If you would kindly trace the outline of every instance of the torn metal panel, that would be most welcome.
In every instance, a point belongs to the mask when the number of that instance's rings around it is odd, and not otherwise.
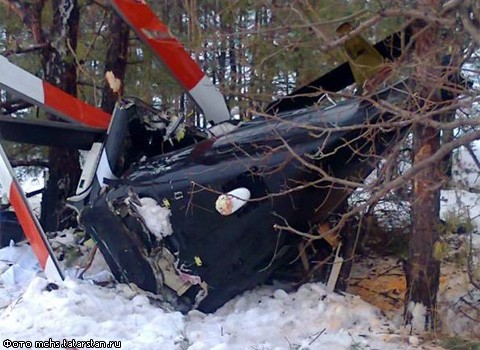
[[[377,122],[388,121],[393,115],[377,110],[372,103],[355,99],[337,105],[326,110],[308,109],[286,114],[274,119],[259,118],[240,126],[231,133],[219,138],[210,139],[164,154],[143,159],[134,163],[121,179],[111,182],[105,192],[85,209],[80,222],[97,241],[118,280],[132,282],[152,292],[178,295],[178,304],[187,309],[196,308],[207,313],[214,310],[239,293],[266,281],[277,271],[289,267],[298,255],[298,243],[304,239],[289,232],[280,232],[274,228],[286,223],[305,233],[317,223],[322,223],[354,188],[322,179],[321,173],[301,162],[300,158],[336,178],[360,182],[369,174],[381,154],[403,135],[400,130],[387,130],[373,126]],[[399,84],[375,97],[396,104],[404,102],[403,84]],[[167,216],[157,215],[160,222],[167,217],[173,231],[166,234],[160,232],[153,221],[159,207],[169,211]],[[225,194],[240,201],[230,206],[226,215],[218,211],[218,198]],[[147,204],[144,198],[150,198],[147,207],[156,209],[142,214],[138,209]]]

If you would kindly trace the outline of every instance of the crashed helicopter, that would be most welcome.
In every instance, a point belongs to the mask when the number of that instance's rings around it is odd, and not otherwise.
[[[79,224],[94,239],[118,281],[132,283],[145,290],[162,296],[183,312],[194,308],[210,313],[239,293],[271,279],[279,270],[292,269],[302,263],[298,256],[305,237],[280,228],[288,226],[299,232],[315,233],[319,225],[327,221],[353,190],[341,181],[362,181],[374,169],[379,157],[402,137],[403,130],[372,128],[375,124],[392,121],[396,116],[379,109],[375,102],[382,100],[399,106],[407,100],[408,79],[369,94],[368,98],[354,97],[327,107],[318,103],[329,92],[337,92],[355,82],[355,70],[348,61],[314,81],[271,103],[262,114],[247,122],[232,122],[224,99],[208,78],[145,3],[133,0],[111,0],[113,7],[171,71],[214,126],[207,130],[184,125],[182,118],[170,119],[137,98],[125,98],[119,101],[111,116],[68,95],[14,65],[0,55],[0,87],[73,123],[23,121],[4,116],[0,118],[2,137],[6,140],[89,150],[75,196],[69,199],[79,210]],[[60,266],[37,219],[29,207],[1,145],[0,183],[6,190],[23,229],[48,277],[54,279],[64,278]],[[386,61],[400,57],[408,34],[399,32],[376,44],[373,50]],[[342,252],[338,241],[319,239],[306,259],[318,260],[322,253],[340,266]],[[334,288],[339,269],[333,267],[328,282]],[[182,127],[185,137],[177,143],[173,136]],[[352,50],[349,57],[361,56],[363,51]]]

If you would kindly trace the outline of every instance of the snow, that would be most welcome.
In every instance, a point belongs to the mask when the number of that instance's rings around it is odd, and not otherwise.
[[[140,204],[136,204],[135,202],[131,202],[135,207],[145,225],[157,238],[162,239],[167,236],[171,235],[173,231],[169,218],[171,215],[171,211],[167,208],[160,206],[156,200],[152,198],[147,197],[139,198]]]
[[[408,337],[393,323],[382,316],[379,310],[363,301],[358,296],[330,293],[322,283],[305,284],[295,291],[287,292],[276,286],[263,286],[235,298],[214,313],[208,314],[192,311],[185,315],[168,309],[151,300],[151,296],[134,286],[112,283],[108,268],[98,252],[91,268],[82,281],[77,277],[80,270],[77,265],[67,269],[67,280],[56,285],[49,284],[41,271],[28,244],[0,248],[1,271],[0,280],[0,306],[3,310],[0,316],[0,339],[32,341],[33,349],[35,340],[61,342],[65,339],[69,340],[120,341],[123,349],[187,349],[192,350],[229,349],[348,349],[356,346],[386,349],[402,349],[413,348],[408,343]],[[69,246],[75,243],[73,232],[65,232],[54,239],[54,246]],[[109,282],[107,288],[97,285],[105,276]]]
[[[104,288],[85,281],[69,278],[56,288],[48,291],[46,279],[37,276],[31,280],[20,297],[4,310],[0,320],[0,338],[14,340],[52,340],[56,341],[71,340],[121,340],[123,349],[187,349],[191,350],[224,349],[328,349],[348,349],[355,344],[374,348],[391,349],[409,348],[406,344],[399,343],[400,337],[392,336],[394,326],[380,316],[379,311],[356,297],[350,295],[344,296],[326,292],[322,284],[307,284],[291,294],[271,287],[263,287],[235,298],[213,314],[204,314],[194,310],[186,315],[173,311],[167,312],[151,304],[147,297],[126,285],[117,285],[113,288]]]
[[[210,350],[253,349],[257,350],[304,349],[414,349],[423,347],[422,333],[425,310],[422,304],[409,305],[413,318],[412,327],[404,328],[401,307],[385,317],[379,309],[350,294],[341,295],[327,291],[325,285],[318,283],[306,284],[294,291],[287,291],[278,286],[262,286],[236,297],[214,313],[206,314],[196,311],[183,314],[162,306],[148,294],[133,286],[115,283],[100,253],[96,253],[91,267],[84,274],[85,258],[89,250],[86,243],[80,247],[80,258],[67,266],[65,261],[67,279],[57,285],[50,284],[44,277],[29,245],[19,244],[0,249],[0,349],[6,349],[5,339],[20,341],[59,341],[68,340],[121,341],[122,349]],[[469,283],[466,268],[458,266],[456,261],[447,261],[442,264],[442,281],[438,297],[440,322],[444,332],[450,335],[469,337],[480,337],[480,325],[466,305],[480,302],[480,292]],[[458,187],[442,191],[441,217],[445,219],[453,213],[472,220],[474,229],[480,229],[480,194],[470,189],[479,189],[479,170],[466,150],[462,148],[456,153],[454,182]],[[140,198],[140,205],[133,202],[146,227],[160,239],[173,232],[169,219],[170,211],[151,198]],[[72,249],[79,246],[72,230],[59,233],[52,243],[55,249]],[[468,235],[455,235],[454,239],[459,248],[452,256],[461,255],[470,243]],[[474,232],[471,237],[473,248],[480,252],[480,234]],[[480,147],[473,145],[477,155]],[[362,265],[357,263],[356,268],[361,269]]]
[[[441,317],[442,328],[444,328],[446,333],[452,336],[461,336],[467,338],[480,339],[480,324],[478,320],[480,316],[479,310],[480,290],[476,290],[470,283],[466,271],[460,271],[452,266],[442,266],[443,274],[449,277],[444,279],[438,297],[438,306]],[[476,307],[472,309],[467,303]],[[476,235],[479,240],[480,244],[480,235]],[[480,247],[479,243],[476,247]]]
[[[122,349],[171,349],[176,350],[269,349],[350,349],[359,348],[390,349],[414,349],[424,347],[422,335],[424,310],[421,305],[411,305],[414,333],[410,335],[411,327],[404,327],[401,307],[386,318],[380,310],[351,294],[341,295],[327,291],[325,285],[318,283],[305,284],[295,291],[286,291],[277,286],[263,286],[236,297],[211,315],[193,310],[185,315],[160,305],[146,293],[133,286],[115,283],[100,253],[95,254],[92,266],[79,278],[84,269],[88,244],[79,245],[74,231],[59,232],[52,242],[53,248],[68,250],[79,248],[82,257],[69,265],[65,264],[67,279],[56,288],[45,279],[28,244],[13,245],[0,249],[0,340],[23,340],[36,341],[58,341],[68,340],[121,341]],[[441,269],[445,274],[438,297],[441,323],[446,334],[480,338],[480,325],[462,314],[467,311],[462,300],[479,301],[480,295],[469,284],[465,269],[461,270],[454,264],[444,264]],[[442,218],[453,212],[467,215],[478,228],[480,215],[479,195],[463,189],[442,191]],[[136,208],[149,230],[161,238],[170,231],[169,210],[150,198],[142,198]],[[468,235],[455,235],[460,247],[468,246]],[[472,234],[472,244],[480,249],[480,234]],[[476,176],[473,172],[465,171],[463,175]],[[0,350],[7,347],[1,342]]]
[[[480,170],[475,163],[472,157],[463,146],[456,151],[453,160],[453,188],[448,190],[441,191],[441,210],[440,215],[443,220],[450,214],[454,214],[463,218],[471,221],[475,228],[480,228]],[[471,146],[475,154],[480,158],[480,142],[474,142]]]
[[[465,190],[443,190],[441,193],[441,198],[440,217],[445,220],[452,214],[465,220],[471,220],[472,224],[474,224],[475,228],[480,228],[480,195],[476,193],[472,193]]]
[[[425,329],[425,321],[427,314],[427,310],[426,306],[420,303],[418,303],[410,302],[407,308],[407,309],[411,316],[411,325],[412,329],[418,332],[420,332]]]
[[[14,170],[20,185],[25,193],[33,192],[40,189],[44,188],[44,179],[43,175],[37,176],[32,176],[28,172],[27,167],[16,167]],[[29,198],[29,202],[33,209],[34,213],[38,216],[40,215],[40,211],[41,195],[37,195]],[[5,191],[0,184],[0,205],[4,204],[8,204],[8,199],[6,191]]]

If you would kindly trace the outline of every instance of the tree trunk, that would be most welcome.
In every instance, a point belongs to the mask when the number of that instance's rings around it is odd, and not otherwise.
[[[51,4],[54,16],[48,39],[52,43],[52,47],[43,51],[43,66],[45,73],[45,80],[73,96],[77,95],[77,79],[75,53],[77,44],[79,16],[78,0],[52,0]],[[41,221],[46,231],[54,231],[68,227],[74,222],[66,219],[65,199],[74,193],[81,171],[79,165],[78,151],[69,149],[51,147],[49,155],[49,171],[42,199],[41,214]],[[56,116],[50,115],[49,120],[57,120]]]
[[[437,163],[421,171],[414,179],[413,187],[412,220],[412,230],[409,245],[409,256],[406,267],[407,291],[405,302],[406,308],[405,313],[407,323],[411,324],[417,330],[433,329],[435,325],[435,316],[436,298],[439,286],[440,262],[434,255],[434,248],[439,239],[439,216],[440,190],[438,185],[440,181],[440,169]],[[439,147],[439,131],[433,128],[422,126],[416,126],[414,133],[414,165],[432,156]],[[419,315],[423,319],[418,319]]]
[[[129,27],[119,16],[112,12],[110,16],[109,25],[110,34],[109,35],[109,45],[107,50],[105,68],[105,73],[108,71],[112,71],[116,77],[122,81],[122,86],[120,94],[122,93],[124,84],[127,65],[128,48],[129,40]],[[118,95],[112,91],[108,84],[105,82],[103,89],[101,107],[105,111],[109,113],[113,112]]]
[[[435,257],[434,250],[439,238],[439,212],[440,202],[441,164],[434,164],[419,172],[413,179],[412,230],[409,245],[409,256],[406,267],[407,290],[405,300],[405,320],[416,332],[435,328],[435,313],[440,271],[440,261]],[[416,30],[419,35],[415,45],[416,71],[416,91],[419,97],[418,104],[421,108],[417,111],[419,118],[423,113],[433,110],[439,86],[435,86],[435,77],[439,77],[440,72],[435,71],[439,65],[439,60],[435,51],[436,33],[435,27],[432,23],[425,27],[425,23],[418,23]],[[440,135],[437,129],[420,123],[415,126],[413,138],[413,167],[424,160],[430,158],[438,149],[440,145]],[[438,0],[421,0],[418,7],[425,11],[433,11],[438,4]]]

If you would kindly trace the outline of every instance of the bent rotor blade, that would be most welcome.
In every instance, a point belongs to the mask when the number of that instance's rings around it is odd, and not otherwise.
[[[135,32],[138,36],[170,70],[173,76],[185,89],[197,105],[204,113],[207,119],[216,123],[230,119],[230,115],[224,98],[182,45],[171,33],[166,25],[159,19],[148,5],[144,1],[138,0],[111,0],[112,5],[116,11]]]
[[[16,118],[0,115],[0,140],[40,145],[79,149],[82,150],[89,150],[94,142],[100,142],[103,138],[106,132],[102,129],[85,126],[84,125],[53,121],[39,120],[35,118]]]
[[[265,108],[265,113],[272,114],[282,113],[315,105],[321,98],[325,92],[337,92],[355,82],[352,71],[348,62],[346,62],[330,71],[313,81],[296,89],[287,95],[272,102]],[[401,31],[396,32],[374,45],[374,47],[385,59],[393,61],[402,55],[405,48],[407,47],[412,35],[410,26]]]
[[[355,35],[352,37],[347,38],[344,44],[344,51],[356,84],[360,87],[363,87],[367,81],[373,78],[380,70],[385,63],[387,61],[374,46],[366,39],[359,35]],[[348,35],[353,28],[350,22],[346,22],[337,28],[337,33],[341,36]]]
[[[79,100],[65,92],[44,81],[32,74],[22,69],[8,61],[6,57],[0,55],[0,88],[19,96],[23,99],[37,106],[44,108],[49,112],[59,117],[93,127],[105,129],[109,126],[110,115],[96,107],[87,104]]]
[[[14,173],[2,146],[0,144],[0,184],[7,193],[8,198],[20,222],[20,224],[38,260],[48,279],[54,281],[60,281],[64,279],[63,273],[45,234],[43,230],[27,200],[23,191],[15,177]]]

